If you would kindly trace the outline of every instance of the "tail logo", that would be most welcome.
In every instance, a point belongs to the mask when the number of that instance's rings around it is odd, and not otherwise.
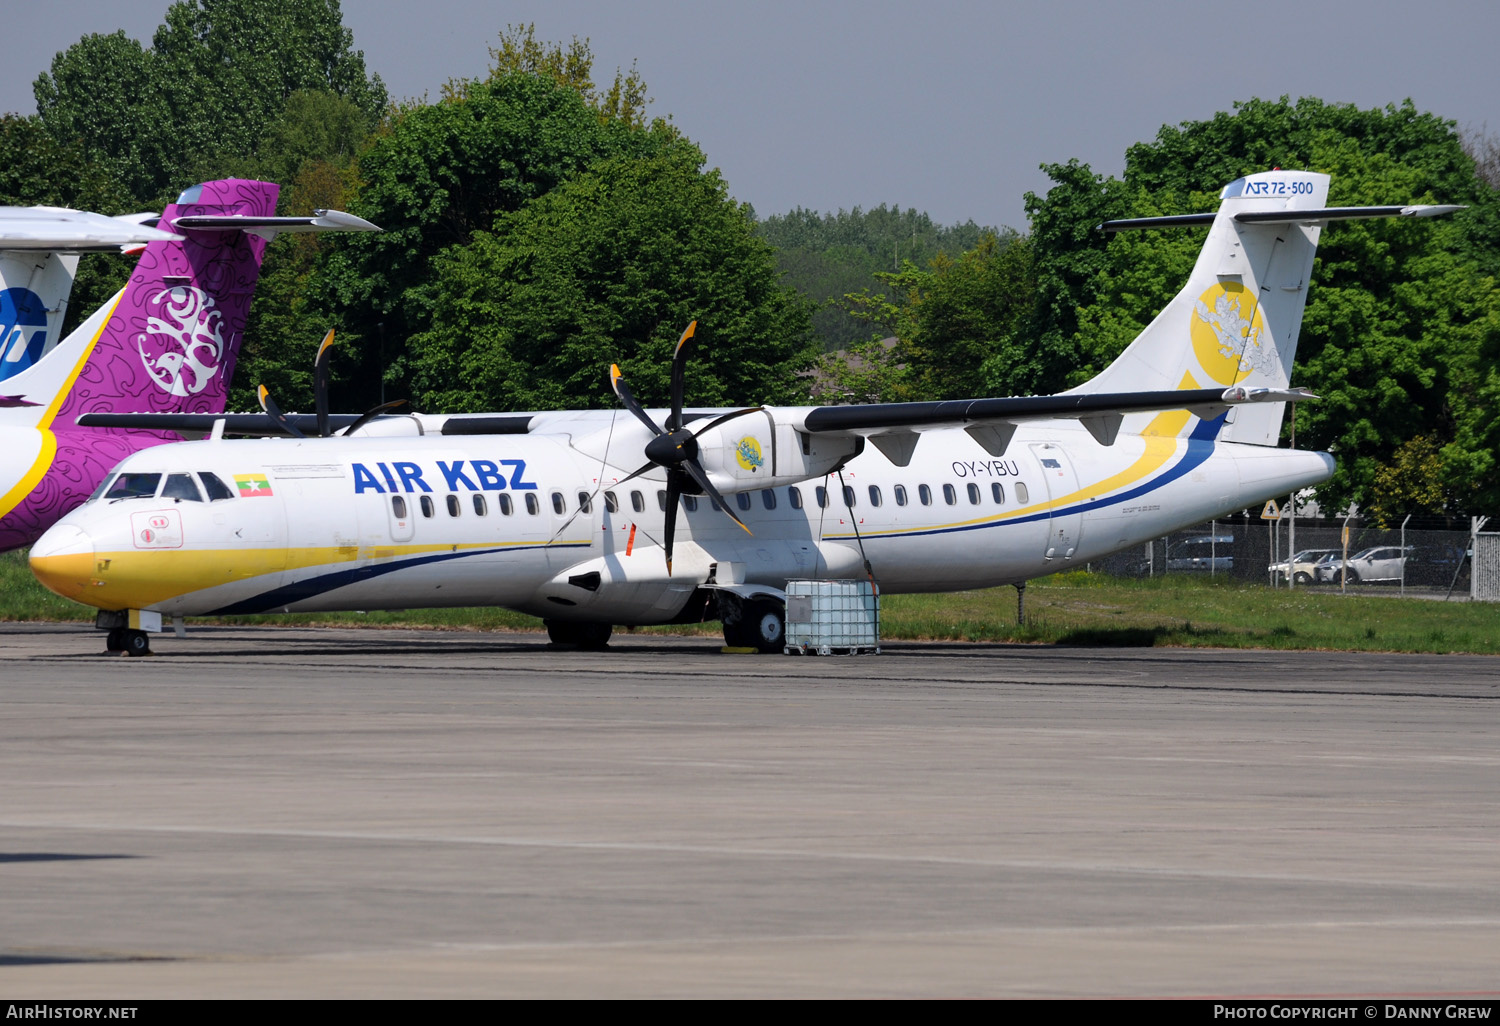
[[[1236,283],[1214,284],[1197,301],[1190,329],[1193,347],[1202,368],[1215,382],[1231,386],[1253,373],[1273,375],[1279,358],[1267,332],[1259,304],[1243,285]]]
[[[40,355],[46,343],[46,311],[40,297],[29,289],[18,287],[0,290],[0,379],[31,365]]]
[[[222,335],[223,317],[213,298],[197,288],[176,285],[159,293],[148,302],[147,333],[138,337],[138,349],[145,369],[160,388],[173,396],[186,397],[200,393],[219,375],[226,346]]]

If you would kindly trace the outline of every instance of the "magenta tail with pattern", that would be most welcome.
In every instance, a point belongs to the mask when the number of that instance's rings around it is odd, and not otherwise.
[[[62,515],[81,504],[120,459],[142,449],[178,439],[174,434],[128,429],[78,428],[76,417],[90,412],[223,412],[267,240],[242,229],[179,228],[176,220],[194,215],[268,217],[274,214],[279,189],[275,184],[229,178],[190,188],[164,211],[159,227],[183,235],[183,240],[148,243],[127,284],[109,309],[86,322],[33,369],[59,357],[72,363],[59,391],[49,396],[28,395],[23,398],[46,408],[27,433],[36,442],[0,458],[7,471],[0,485],[10,490],[0,497],[0,550],[29,544]]]

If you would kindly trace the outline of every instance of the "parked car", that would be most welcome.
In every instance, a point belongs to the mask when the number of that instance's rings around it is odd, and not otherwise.
[[[1167,572],[1182,572],[1207,571],[1227,572],[1233,569],[1232,547],[1235,540],[1233,535],[1220,534],[1187,537],[1171,544],[1167,550],[1166,566]]]
[[[1378,546],[1366,549],[1349,558],[1346,562],[1337,556],[1320,562],[1316,566],[1318,580],[1336,584],[1341,583],[1400,581],[1403,577],[1403,572],[1414,546]]]
[[[1341,550],[1328,548],[1322,549],[1304,549],[1294,554],[1290,559],[1268,566],[1268,571],[1280,581],[1285,582],[1290,575],[1296,584],[1310,584],[1316,580],[1315,567],[1320,560],[1328,556],[1337,556]]]

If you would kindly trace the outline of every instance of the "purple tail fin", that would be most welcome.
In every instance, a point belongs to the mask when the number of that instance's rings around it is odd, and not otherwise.
[[[72,425],[78,415],[90,412],[223,412],[267,240],[237,228],[215,230],[175,228],[175,219],[192,215],[238,215],[264,218],[273,215],[280,187],[270,183],[226,178],[190,188],[164,211],[159,227],[181,233],[185,240],[148,243],[119,299],[56,413],[56,425]]]

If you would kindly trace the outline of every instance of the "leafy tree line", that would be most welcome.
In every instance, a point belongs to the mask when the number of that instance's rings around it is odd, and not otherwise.
[[[1055,392],[1102,370],[1180,287],[1202,242],[1201,229],[1102,236],[1093,227],[1108,218],[1213,210],[1223,183],[1277,165],[1332,173],[1331,203],[1464,202],[1470,209],[1446,221],[1340,223],[1324,231],[1309,297],[1294,380],[1325,397],[1301,409],[1298,444],[1334,449],[1341,469],[1319,497],[1333,506],[1352,500],[1378,512],[1485,510],[1500,504],[1496,403],[1500,400],[1500,219],[1492,141],[1407,104],[1371,110],[1312,99],[1246,102],[1206,120],[1167,127],[1129,150],[1121,177],[1103,177],[1077,161],[1044,165],[1053,187],[1027,199],[1028,233],[934,225],[926,215],[888,206],[823,215],[800,209],[758,221],[677,125],[646,115],[647,88],[634,68],[596,86],[588,42],[541,43],[528,25],[505,30],[486,76],[449,81],[438,99],[391,104],[343,25],[337,0],[177,0],[147,47],[120,34],[84,36],[37,79],[38,115],[0,117],[0,200],[114,211],[157,209],[187,184],[228,174],[283,182],[283,212],[339,206],[382,225],[383,234],[281,238],[269,250],[231,402],[248,409],[254,384],[265,382],[289,408],[311,405],[309,358],[324,329],[337,327],[334,404],[352,410],[403,395],[428,411],[608,405],[604,368],[618,361],[647,402],[664,402],[668,353],[687,320],[700,320],[689,401],[702,404],[805,401],[805,371],[825,345],[852,346],[857,359],[821,371],[857,397],[920,399]],[[89,258],[71,309],[90,310],[123,280],[128,260]],[[869,340],[896,336],[893,350]]]
[[[820,345],[827,352],[865,341],[869,335],[862,318],[850,308],[844,297],[870,287],[877,272],[899,270],[904,260],[923,268],[940,255],[953,258],[979,244],[981,237],[996,230],[980,227],[972,220],[951,226],[939,226],[925,213],[882,204],[867,211],[857,207],[828,215],[798,207],[786,214],[773,215],[758,223],[758,234],[774,248],[777,268],[784,280],[817,305],[812,319]]]

